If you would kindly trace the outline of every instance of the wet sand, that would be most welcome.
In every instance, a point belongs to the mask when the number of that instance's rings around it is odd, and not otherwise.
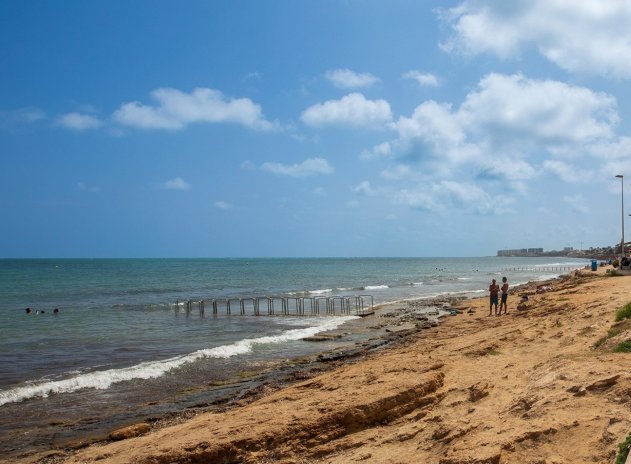
[[[113,432],[109,439],[80,449],[60,449],[14,459],[10,462],[127,463],[189,462],[254,463],[339,463],[358,462],[463,464],[486,463],[608,463],[614,460],[618,446],[631,431],[631,354],[611,352],[617,343],[631,339],[631,326],[617,323],[614,336],[599,344],[614,324],[615,311],[631,300],[631,276],[605,277],[603,269],[552,281],[538,291],[534,283],[510,295],[508,316],[488,316],[488,298],[459,302],[459,314],[445,317],[438,327],[405,303],[385,309],[369,323],[388,331],[387,336],[341,352],[325,354],[314,363],[296,363],[283,379],[264,381],[218,411],[193,411],[176,419],[138,424]],[[530,294],[521,311],[517,311],[517,292]]]

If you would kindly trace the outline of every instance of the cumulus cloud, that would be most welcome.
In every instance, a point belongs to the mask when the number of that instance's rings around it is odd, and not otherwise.
[[[78,131],[84,131],[101,127],[104,123],[93,115],[74,112],[59,116],[56,121],[58,125],[71,130]]]
[[[419,105],[414,111],[411,117],[400,117],[395,126],[400,138],[397,145],[402,152],[419,153],[424,157],[436,157],[443,158],[441,162],[447,161],[451,164],[459,164],[480,156],[480,148],[467,140],[467,127],[461,122],[457,112],[453,112],[450,104],[442,104],[430,100]],[[450,166],[444,166],[446,170]]]
[[[438,79],[434,74],[428,73],[424,73],[420,71],[416,70],[410,70],[402,75],[402,78],[415,80],[421,87],[438,87],[439,83]]]
[[[618,122],[615,98],[607,94],[553,80],[539,80],[529,79],[520,74],[507,76],[493,73],[483,78],[480,82],[477,91],[469,93],[459,112],[459,120],[473,131],[483,131],[487,133],[492,129],[501,129],[502,134],[510,136],[513,140],[517,137],[522,140],[534,136],[538,140],[554,143],[561,142],[585,142],[600,138],[608,138],[612,136],[612,126]]]
[[[191,185],[180,177],[177,177],[167,181],[163,184],[164,188],[172,190],[189,190]]]
[[[447,170],[462,163],[473,163],[482,175],[501,176],[511,179],[528,179],[534,175],[534,168],[522,158],[550,156],[560,153],[580,153],[597,144],[611,140],[619,118],[616,109],[616,100],[610,95],[556,81],[529,79],[520,74],[508,75],[492,73],[482,78],[477,87],[466,96],[460,107],[454,109],[450,103],[440,103],[430,100],[419,105],[410,117],[401,117],[394,125],[400,138],[394,143],[400,152],[413,154],[427,162],[434,161],[434,168]],[[489,164],[489,157],[501,160],[505,170],[498,170]]]
[[[113,119],[120,124],[141,129],[151,129],[180,130],[193,123],[230,123],[239,124],[256,130],[267,131],[280,128],[278,123],[266,120],[259,105],[247,98],[231,99],[226,98],[220,91],[208,88],[199,88],[190,93],[186,93],[176,89],[168,88],[161,88],[151,92],[151,98],[155,101],[155,105],[146,105],[136,101],[123,104],[113,115]]]
[[[367,100],[362,93],[352,93],[343,97],[339,100],[330,100],[323,103],[316,104],[308,108],[302,113],[301,120],[306,124],[310,126],[319,127],[329,125],[343,125],[376,129],[383,128],[392,121],[392,115],[390,106],[388,102],[382,99],[376,100]]]
[[[294,177],[304,177],[317,174],[331,174],[333,169],[326,159],[317,157],[304,160],[302,163],[287,165],[279,163],[269,162],[264,163],[261,167],[262,170],[279,175]]]
[[[325,76],[335,87],[343,89],[364,88],[372,86],[380,81],[377,77],[369,73],[357,73],[347,69],[336,69],[334,70],[330,70],[325,73]]]
[[[457,6],[442,12],[441,17],[452,27],[452,35],[441,45],[444,50],[468,54],[491,53],[503,58],[517,57],[523,49],[534,47],[543,56],[563,69],[574,72],[614,76],[620,78],[631,78],[631,27],[631,4],[626,0],[584,0],[577,2],[562,0],[539,0],[510,2],[471,0],[465,0]]]

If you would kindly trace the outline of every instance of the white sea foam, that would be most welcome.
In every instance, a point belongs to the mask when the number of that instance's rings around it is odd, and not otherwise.
[[[319,290],[313,290],[308,292],[308,293],[313,294],[318,294],[331,293],[332,291],[332,289],[321,289]]]
[[[472,278],[470,277],[458,277],[457,280],[464,281],[472,280]]]
[[[423,284],[423,282],[416,282],[412,283],[412,286],[416,287],[418,286],[422,286]]]
[[[137,379],[150,379],[159,377],[174,369],[203,358],[227,358],[251,352],[256,345],[271,344],[280,344],[286,342],[299,340],[327,330],[332,330],[350,320],[359,318],[356,316],[337,316],[324,319],[319,325],[306,328],[288,330],[278,335],[240,340],[231,344],[200,350],[187,354],[159,361],[144,362],[131,367],[91,372],[56,381],[33,381],[15,388],[0,391],[0,406],[5,404],[19,402],[30,398],[41,397],[47,397],[51,394],[67,393],[87,388],[100,389],[106,389],[115,383]]]
[[[386,285],[374,285],[372,286],[366,286],[365,285],[364,290],[378,290],[390,288]]]

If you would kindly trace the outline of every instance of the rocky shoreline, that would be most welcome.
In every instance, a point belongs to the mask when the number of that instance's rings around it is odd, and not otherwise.
[[[179,410],[159,413],[140,414],[142,421],[119,427],[107,433],[90,432],[78,433],[72,439],[57,439],[49,451],[42,453],[37,449],[7,453],[17,459],[38,455],[38,462],[49,464],[62,462],[65,454],[91,445],[125,439],[170,426],[183,423],[200,414],[210,412],[218,413],[247,404],[265,395],[297,382],[336,368],[345,363],[352,362],[374,351],[402,345],[411,336],[419,330],[437,327],[440,319],[451,314],[448,310],[467,298],[459,296],[446,296],[435,298],[425,298],[375,306],[375,313],[362,319],[355,328],[372,334],[369,338],[311,356],[302,357],[276,364],[258,373],[237,376],[196,392],[188,392],[188,399],[181,403],[188,405]],[[353,331],[337,329],[305,338],[305,341],[316,343],[349,338]],[[160,408],[148,408],[155,411]]]

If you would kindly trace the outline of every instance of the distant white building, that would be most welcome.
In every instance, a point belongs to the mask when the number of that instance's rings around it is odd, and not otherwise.
[[[543,248],[524,248],[520,249],[513,249],[497,250],[497,256],[511,257],[512,256],[536,256],[541,254],[544,252]]]

